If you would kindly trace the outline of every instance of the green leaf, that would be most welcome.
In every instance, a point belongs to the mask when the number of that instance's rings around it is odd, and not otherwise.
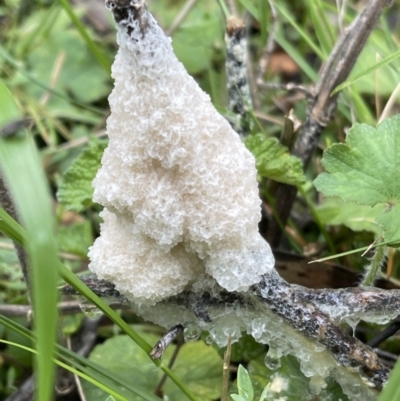
[[[221,395],[223,362],[214,348],[200,341],[184,344],[179,352],[178,357],[172,369],[176,374],[187,386],[198,399],[204,401],[219,399]],[[171,381],[167,381],[164,388],[164,392],[170,400],[179,401],[184,401],[185,399],[179,390]]]
[[[162,376],[162,370],[155,369],[153,365],[149,363],[148,355],[135,343],[127,335],[119,335],[105,341],[103,344],[96,346],[90,355],[89,360],[100,365],[106,366],[111,373],[118,374],[122,379],[130,381],[134,386],[153,393]],[[88,401],[95,401],[104,399],[108,396],[105,392],[89,383],[85,382],[83,385],[84,391]],[[140,333],[141,336],[151,343],[156,343],[159,339],[156,335],[150,334]],[[166,351],[164,358],[167,364],[175,346],[170,346]],[[137,401],[142,400],[141,396],[136,396],[130,401]]]
[[[114,397],[110,396],[104,401],[116,401]]]
[[[373,232],[378,236],[382,232],[381,226],[377,223],[376,218],[385,211],[385,207],[383,204],[372,207],[364,205],[360,205],[355,202],[346,202],[337,196],[324,199],[317,209],[318,215],[323,225],[344,225],[352,230],[356,232],[365,231]]]
[[[106,141],[91,140],[88,146],[76,159],[67,171],[57,193],[57,197],[60,203],[64,205],[68,209],[80,212],[88,208],[93,204],[92,200],[93,192],[92,183],[97,171],[101,165],[101,157],[107,145]]]
[[[270,178],[276,181],[293,185],[301,185],[306,181],[303,172],[302,162],[296,157],[289,154],[286,147],[280,144],[276,138],[267,138],[261,134],[248,136],[245,141],[245,146],[254,154],[256,161],[256,166],[259,174],[263,177]]]
[[[148,363],[148,355],[141,350],[128,336],[120,335],[107,340],[95,348],[90,356],[91,361],[104,365],[113,373],[117,374],[122,378],[129,381],[136,386],[153,393],[162,376],[162,371],[154,369],[153,365]],[[221,393],[222,362],[216,351],[211,347],[199,342],[183,344],[173,368],[176,375],[192,390],[193,394],[203,401],[218,399]],[[176,401],[183,401],[187,399],[182,393],[170,380],[164,384],[163,393],[170,399]],[[105,398],[106,394],[99,389],[87,383],[84,386],[88,401],[93,401]],[[176,345],[172,345],[167,348],[163,358],[165,364],[167,365]],[[140,333],[147,341],[154,344],[159,340],[158,336],[146,333]],[[131,399],[134,401],[139,400],[139,397]]]
[[[260,397],[259,401],[264,401],[266,398],[268,394],[270,387],[271,383],[268,383],[265,387]]]
[[[345,144],[336,144],[326,150],[322,161],[326,171],[318,176],[314,182],[315,187],[326,196],[338,196],[344,200],[371,206],[384,205],[385,210],[378,214],[376,221],[383,227],[385,240],[396,242],[400,240],[400,186],[398,161],[400,157],[400,115],[384,121],[375,128],[365,124],[355,124],[348,132]]]
[[[238,372],[237,380],[237,384],[239,395],[248,401],[252,401],[254,396],[254,392],[252,383],[249,374],[245,368],[241,365],[239,365]]]

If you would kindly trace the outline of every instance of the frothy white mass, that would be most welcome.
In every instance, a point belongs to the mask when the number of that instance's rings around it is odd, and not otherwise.
[[[178,293],[194,284],[198,287],[209,282],[211,277],[229,291],[246,291],[250,285],[259,282],[261,276],[274,267],[274,261],[269,245],[259,236],[260,202],[256,177],[255,160],[225,119],[212,106],[210,99],[187,73],[173,52],[170,39],[166,37],[151,15],[146,12],[139,21],[131,16],[117,25],[119,50],[111,71],[116,84],[109,98],[111,114],[107,121],[108,146],[102,158],[102,165],[94,181],[94,200],[104,206],[101,235],[90,250],[90,268],[98,276],[114,283],[117,289],[133,301],[151,304]]]

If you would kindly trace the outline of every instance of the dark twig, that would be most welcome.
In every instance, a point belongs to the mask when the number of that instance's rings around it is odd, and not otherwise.
[[[175,362],[179,352],[183,344],[182,340],[178,342],[174,350],[170,360],[168,364],[168,368],[172,368]],[[166,379],[167,381],[167,376],[168,375],[164,374],[161,379],[156,388],[154,392],[154,394],[162,398],[162,388],[165,383]]]
[[[389,5],[387,0],[370,0],[362,11],[348,28],[343,31],[322,70],[318,82],[315,87],[313,100],[308,103],[307,117],[294,148],[294,154],[302,160],[305,168],[309,164],[312,155],[317,146],[322,131],[333,117],[337,106],[337,100],[339,93],[331,96],[332,91],[340,84],[346,80],[352,69],[371,32],[378,20],[385,6]],[[297,193],[297,188],[281,184],[276,193],[276,209],[281,222],[285,225]],[[268,235],[268,240],[272,246],[277,246],[281,240],[282,230],[276,219],[272,219]]]
[[[6,183],[4,179],[0,169],[0,206],[15,220],[19,222],[20,220],[17,211]],[[30,298],[29,293],[30,295],[30,281],[28,267],[28,257],[26,251],[18,244],[14,242],[14,246],[16,250],[17,256],[19,260],[21,268],[25,281],[27,285],[28,293],[28,297]]]
[[[168,330],[166,334],[164,334],[162,338],[157,342],[150,353],[150,356],[154,359],[158,359],[162,358],[163,354],[168,346],[182,333],[184,329],[182,325],[177,325]]]
[[[34,397],[35,382],[35,378],[32,374],[28,379],[26,379],[22,385],[11,395],[6,398],[5,401],[33,401]]]
[[[373,348],[378,347],[381,343],[395,334],[400,330],[400,321],[395,321],[381,332],[375,337],[366,344]]]
[[[313,99],[313,95],[312,91],[308,88],[304,86],[293,83],[288,83],[284,84],[280,83],[260,83],[259,82],[258,87],[262,89],[277,90],[283,90],[291,92],[297,92],[303,94],[307,100],[309,100]]]

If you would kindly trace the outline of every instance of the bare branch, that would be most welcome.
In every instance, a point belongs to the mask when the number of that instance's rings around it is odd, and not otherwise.
[[[378,315],[392,313],[393,317],[400,308],[400,290],[382,290],[375,288],[369,288],[365,289],[357,288],[314,290],[296,286],[291,286],[279,276],[277,272],[273,271],[265,277],[261,283],[252,287],[248,293],[233,293],[222,291],[212,297],[209,293],[201,295],[190,292],[186,292],[163,301],[158,305],[177,305],[193,312],[199,321],[212,322],[209,312],[216,308],[222,308],[226,311],[240,309],[250,312],[255,306],[254,302],[257,298],[274,314],[280,317],[291,327],[301,335],[325,346],[341,366],[360,369],[361,374],[366,378],[371,385],[379,389],[387,379],[389,371],[380,361],[372,349],[341,330],[334,320],[343,317],[358,317],[366,320],[373,319]],[[96,280],[92,278],[88,281],[91,289],[101,296],[101,289],[106,295],[113,291],[115,297],[117,293],[113,285],[102,280],[100,285],[96,286]],[[70,288],[63,287],[70,294],[74,291]],[[184,327],[186,322],[181,322]]]
[[[169,330],[167,332],[155,345],[150,353],[150,356],[154,359],[160,359],[168,346],[182,333],[184,329],[182,325],[178,325],[173,327]]]

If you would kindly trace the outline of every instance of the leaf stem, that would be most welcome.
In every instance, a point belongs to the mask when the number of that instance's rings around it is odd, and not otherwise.
[[[363,280],[361,284],[361,286],[372,286],[377,276],[380,272],[382,264],[386,261],[385,260],[386,252],[388,248],[387,246],[380,246],[382,247],[377,247],[374,255],[372,259],[371,263],[367,268],[366,273]]]

